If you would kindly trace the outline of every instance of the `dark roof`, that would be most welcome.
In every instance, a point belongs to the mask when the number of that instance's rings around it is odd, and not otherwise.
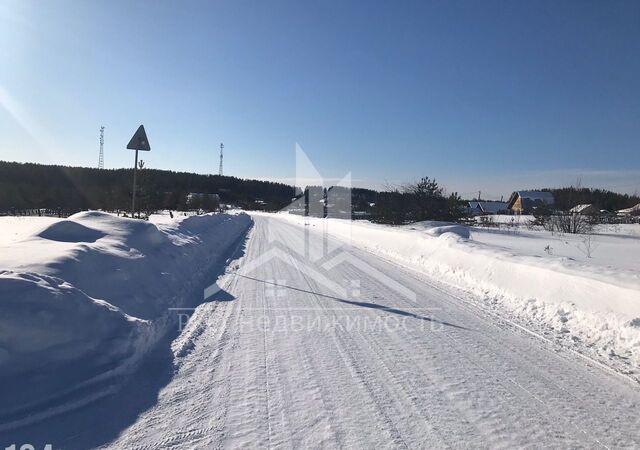
[[[506,202],[496,201],[469,201],[469,207],[473,209],[477,209],[484,213],[491,213],[496,214],[502,211],[508,210]]]

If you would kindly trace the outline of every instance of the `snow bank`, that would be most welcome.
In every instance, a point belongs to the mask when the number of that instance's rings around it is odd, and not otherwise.
[[[85,226],[71,220],[62,220],[62,221],[55,223],[48,227],[37,235],[39,237],[50,240],[62,242],[94,242],[106,235],[100,231]]]
[[[453,235],[464,238],[470,238],[470,233],[469,228],[461,225],[448,225],[444,226],[438,226],[431,228],[426,229],[426,233],[432,236],[438,237],[443,235],[446,233],[450,233]]]
[[[77,387],[97,381],[107,372],[131,363],[149,330],[149,323],[131,317],[106,302],[90,298],[83,292],[61,279],[30,273],[17,273],[9,271],[0,271],[0,391],[2,399],[0,406],[0,431],[9,423],[21,417],[23,412],[35,409],[39,412],[57,398],[73,398]]]
[[[252,221],[247,214],[220,214],[177,218],[158,225],[144,221],[121,218],[101,212],[85,212],[48,224],[17,240],[0,247],[0,399],[0,429],[43,405],[58,404],[77,395],[75,386],[82,386],[124,373],[135,365],[143,354],[166,332],[170,307],[191,306],[201,298],[200,284],[221,264],[232,247],[245,234]]]
[[[566,258],[549,255],[543,257],[518,254],[501,247],[479,243],[469,239],[469,230],[457,225],[417,224],[407,227],[395,227],[335,219],[311,219],[281,214],[277,217],[302,224],[306,221],[326,220],[332,222],[326,226],[312,229],[325,229],[331,234],[356,246],[397,260],[478,295],[492,305],[498,304],[515,315],[523,322],[554,328],[562,339],[584,342],[601,356],[607,358],[611,355],[621,356],[637,369],[640,364],[640,280],[636,272],[581,263]]]
[[[0,271],[0,297],[2,301],[2,314],[0,318],[0,365],[4,365],[2,375],[38,367],[53,361],[64,361],[71,360],[91,351],[95,351],[102,343],[117,339],[129,342],[136,331],[136,325],[146,323],[127,315],[107,302],[93,299],[80,290],[60,279],[36,274]]]

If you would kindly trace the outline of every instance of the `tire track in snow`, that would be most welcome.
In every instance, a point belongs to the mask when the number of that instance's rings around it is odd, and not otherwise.
[[[363,387],[372,400],[376,411],[381,417],[389,435],[393,439],[394,446],[398,446],[404,448],[409,448],[392,417],[401,411],[389,411],[389,401],[385,401],[379,387],[381,384],[374,380],[373,371],[363,362],[357,358],[351,349],[355,347],[353,339],[341,332],[339,328],[334,327],[332,337],[345,366],[351,375],[352,379],[357,380],[359,385]],[[298,269],[298,273],[306,285],[310,292],[314,292],[314,287],[309,280],[303,271]],[[315,294],[311,294],[320,310],[327,312],[326,308]],[[289,253],[291,266],[298,268],[298,264],[294,257]],[[335,313],[329,315],[335,315]]]
[[[486,368],[483,362],[507,357],[515,365],[504,378],[519,389],[544,407],[549,415],[573,428],[587,440],[589,445],[595,445],[605,448],[609,447],[595,436],[591,427],[600,427],[600,423],[593,421],[589,414],[578,417],[585,409],[574,407],[578,404],[582,404],[589,399],[579,398],[568,389],[560,385],[558,381],[567,382],[566,375],[560,372],[558,366],[551,364],[542,365],[531,358],[530,353],[519,347],[523,344],[516,341],[513,336],[491,320],[485,320],[482,325],[493,328],[509,342],[499,341],[490,333],[482,333],[481,337],[486,344],[488,340],[491,345],[478,345],[478,342],[460,333],[453,333],[458,337],[463,337],[462,343],[458,345],[458,350],[473,347],[477,350],[471,353],[474,357],[474,361]],[[555,352],[541,345],[535,345],[538,349],[560,360],[564,365],[568,362]],[[580,373],[575,373],[577,377],[582,378],[585,384],[591,384],[593,390],[598,390],[600,387],[585,379]],[[446,302],[460,308],[458,304],[449,299],[446,293],[438,299],[446,299]],[[582,421],[587,420],[593,424],[588,428],[578,425],[577,420]],[[555,389],[553,397],[546,395],[551,387]],[[463,308],[469,311],[474,312],[465,301]],[[506,355],[504,350],[506,345],[510,349]],[[480,352],[484,352],[483,357],[477,357]],[[527,380],[517,380],[526,375]],[[531,336],[525,336],[529,341]],[[580,387],[584,390],[584,384]]]
[[[454,414],[450,405],[444,405],[445,394],[428,376],[427,371],[423,370],[416,374],[415,367],[422,367],[422,360],[417,361],[404,351],[403,346],[397,344],[406,344],[407,340],[400,340],[397,330],[385,329],[385,333],[372,333],[365,335],[359,330],[358,334],[363,346],[381,362],[389,378],[403,391],[405,396],[411,403],[418,414],[426,418],[430,426],[439,437],[442,444],[448,447],[456,447],[455,442],[451,442],[450,423],[456,422],[460,423],[460,415]],[[431,381],[428,385],[440,395],[432,396],[428,404],[417,399],[428,398],[426,392],[415,380],[425,379]],[[362,279],[363,273],[356,269],[350,267],[343,269],[342,274],[348,279]],[[482,434],[480,430],[469,423],[465,435],[473,435],[476,441]],[[405,376],[400,380],[397,374],[399,369],[414,376]],[[374,291],[379,295],[381,290],[389,292],[388,288],[379,285]],[[368,292],[367,287],[361,284],[360,291]],[[424,392],[423,397],[415,394],[419,392]],[[389,314],[382,311],[375,311],[379,314]],[[457,430],[457,435],[461,435],[461,430]],[[462,409],[456,408],[459,414]],[[434,401],[437,405],[434,411]],[[389,357],[393,355],[393,362]],[[411,364],[405,363],[411,360]]]
[[[550,405],[541,399],[542,395],[536,394],[531,386],[524,386],[534,381],[539,386],[555,386],[561,391],[568,394],[566,390],[557,385],[553,380],[546,378],[543,372],[539,370],[539,365],[533,365],[529,363],[522,363],[523,358],[520,352],[510,351],[508,355],[511,359],[518,356],[517,366],[525,366],[528,370],[515,370],[510,367],[508,373],[501,372],[496,374],[486,365],[485,361],[495,361],[505,357],[504,352],[499,353],[494,349],[498,347],[504,349],[504,342],[499,343],[487,333],[475,334],[472,339],[470,334],[456,330],[449,333],[442,333],[453,345],[458,353],[478,367],[488,376],[492,375],[500,377],[505,380],[507,388],[511,388],[509,384],[516,386],[518,390],[511,389],[511,393],[515,396],[530,398],[543,405],[549,415],[558,419],[552,425],[562,422],[575,429],[587,439],[590,445],[597,445],[608,448],[588,431],[564,415],[556,413],[559,410],[566,409],[566,402],[560,400],[558,395],[553,395],[554,405]],[[539,377],[530,377],[528,383],[515,379],[523,374],[531,375],[532,368]],[[478,338],[491,341],[496,346],[479,345]],[[420,305],[403,298],[400,301],[413,308]],[[547,420],[547,416],[536,410],[535,414],[542,419]],[[407,338],[415,339],[414,335]],[[446,314],[447,308],[442,309]],[[467,351],[471,347],[473,351]],[[443,320],[454,320],[448,318]],[[511,409],[511,405],[506,405]]]

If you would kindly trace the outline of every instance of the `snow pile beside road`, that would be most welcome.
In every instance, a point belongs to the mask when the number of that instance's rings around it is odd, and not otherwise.
[[[82,387],[100,385],[100,379],[121,373],[132,364],[147,341],[150,328],[148,322],[133,318],[104,301],[93,299],[80,290],[61,279],[32,273],[18,273],[10,271],[0,271],[0,397],[0,431],[26,420],[31,416],[41,414],[54,404],[73,403],[86,394]]]
[[[637,369],[640,364],[640,280],[634,271],[585,263],[551,255],[544,257],[516,253],[506,248],[480,243],[469,239],[469,230],[462,231],[460,225],[423,224],[395,227],[333,219],[302,218],[282,214],[278,216],[299,223],[319,223],[313,230],[325,229],[331,234],[356,246],[397,260],[480,296],[488,303],[501,305],[519,318],[521,322],[552,327],[557,333],[556,337],[564,340],[584,342],[604,358],[620,356]],[[320,227],[322,219],[331,222]]]
[[[202,285],[215,267],[224,264],[224,258],[249,227],[252,219],[245,214],[221,214],[178,218],[158,225],[138,220],[126,219],[99,212],[84,212],[35,230],[29,235],[0,247],[0,399],[0,429],[18,421],[36,408],[78,400],[81,389],[127,371],[167,330],[169,308],[191,306],[202,298]]]
[[[465,226],[459,225],[446,225],[444,226],[436,226],[432,228],[427,228],[426,231],[429,235],[436,237],[442,236],[446,233],[450,233],[456,236],[464,238],[469,238],[470,236],[469,228]]]
[[[67,361],[83,356],[86,352],[94,351],[104,342],[121,339],[129,343],[137,325],[145,322],[131,317],[104,301],[93,299],[80,290],[58,278],[35,274],[0,271],[0,298],[2,298],[2,313],[0,317],[0,364],[9,363],[3,369],[2,376],[15,372],[33,369],[53,361]]]

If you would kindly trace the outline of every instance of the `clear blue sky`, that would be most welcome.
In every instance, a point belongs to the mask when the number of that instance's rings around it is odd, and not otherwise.
[[[442,181],[448,189],[468,193],[479,190],[494,198],[518,188],[571,184],[581,175],[583,183],[632,192],[640,187],[640,1],[395,1],[296,0],[226,1],[2,0],[0,10],[0,159],[89,166],[97,165],[99,126],[106,125],[106,167],[130,167],[134,155],[124,147],[138,125],[144,122],[153,151],[144,157],[149,167],[216,173],[219,141],[226,143],[225,173],[242,177],[285,179],[295,176],[294,148],[297,141],[325,177],[340,177],[350,170],[356,185],[376,187],[429,175]]]

